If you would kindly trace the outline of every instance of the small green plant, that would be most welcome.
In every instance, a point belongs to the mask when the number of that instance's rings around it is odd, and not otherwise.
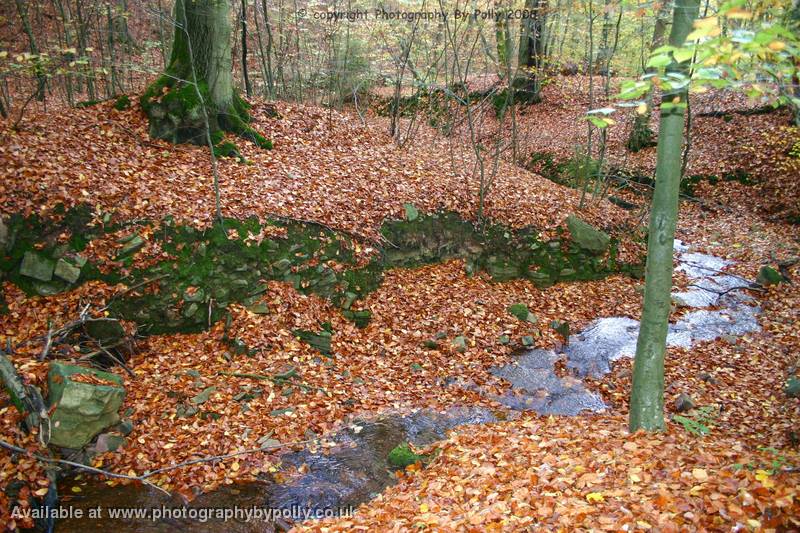
[[[732,465],[732,470],[741,470],[745,469],[750,470],[763,470],[767,476],[772,476],[782,471],[785,466],[789,464],[787,457],[783,455],[776,449],[772,447],[758,447],[759,451],[765,452],[771,456],[771,458],[768,463],[739,463]]]
[[[578,148],[573,156],[563,164],[562,171],[562,181],[565,183],[577,188],[598,178],[602,172],[602,165],[600,160],[595,159],[588,155]]]
[[[774,475],[781,471],[789,462],[786,456],[780,454],[778,450],[772,447],[759,447],[760,451],[766,452],[772,456],[769,465],[761,465],[770,467],[767,469],[768,475]]]
[[[522,303],[514,303],[507,308],[507,311],[521,321],[526,322],[533,324],[537,322],[537,317],[532,313],[531,313],[526,305]]]
[[[686,431],[695,436],[701,437],[709,434],[714,421],[719,416],[718,408],[714,406],[702,406],[689,412],[687,416],[675,415],[672,417],[674,422],[681,424]]]
[[[788,151],[788,156],[792,158],[799,159],[800,159],[800,140],[795,141],[797,142],[792,143]]]
[[[552,154],[545,151],[536,151],[531,154],[528,164],[526,168],[540,174],[551,181],[558,182],[560,171],[559,165],[556,162]]]
[[[114,104],[114,108],[119,111],[123,111],[131,107],[131,102],[128,96],[123,94],[116,99]]]

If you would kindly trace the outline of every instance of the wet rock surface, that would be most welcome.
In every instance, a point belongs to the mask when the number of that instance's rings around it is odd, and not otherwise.
[[[555,371],[555,364],[560,356],[555,351],[538,349],[528,351],[520,356],[514,363],[490,370],[493,374],[510,382],[513,389],[506,394],[492,397],[498,402],[514,410],[532,410],[538,413],[574,416],[584,410],[601,411],[606,406],[597,395],[587,390],[580,380],[569,376],[560,378]]]

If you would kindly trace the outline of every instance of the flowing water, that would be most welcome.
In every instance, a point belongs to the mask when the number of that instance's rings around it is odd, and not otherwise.
[[[507,393],[494,399],[514,410],[533,410],[542,414],[575,415],[584,410],[599,412],[605,410],[606,406],[600,397],[585,388],[579,378],[587,377],[600,378],[611,371],[612,362],[624,357],[634,358],[639,330],[639,321],[626,317],[609,317],[596,319],[580,332],[570,336],[567,345],[559,352],[537,349],[529,350],[508,365],[490,370],[493,374],[509,381],[513,388]],[[754,299],[739,289],[749,288],[749,281],[722,272],[731,262],[714,256],[690,252],[688,247],[679,241],[675,241],[676,269],[685,273],[690,282],[689,290],[673,293],[672,298],[678,305],[688,308],[717,307],[713,309],[699,309],[687,312],[668,328],[667,346],[688,348],[697,343],[727,336],[736,337],[759,329],[757,317],[761,310]],[[573,375],[563,377],[556,375],[555,364],[560,358]]]

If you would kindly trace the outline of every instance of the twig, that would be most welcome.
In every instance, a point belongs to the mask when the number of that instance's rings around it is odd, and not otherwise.
[[[149,477],[186,466],[202,463],[219,461],[248,454],[280,449],[285,447],[309,444],[317,439],[313,439],[268,445],[264,445],[258,448],[245,450],[228,454],[203,457],[174,464],[148,472],[138,476],[134,476],[112,472],[67,460],[45,457],[31,452],[23,448],[18,447],[0,439],[0,447],[30,456],[45,462],[63,464],[101,475],[141,482],[158,490],[169,496],[171,495],[168,491],[147,480]]]
[[[679,261],[683,264],[689,265],[704,271],[711,272],[728,276],[738,279],[749,284],[751,283],[750,280],[738,275],[734,274],[721,270],[712,268],[695,262],[689,261]]]
[[[722,291],[717,291],[707,287],[692,283],[687,286],[690,287],[695,287],[721,296],[726,294],[732,291],[741,289],[757,291],[761,292],[765,292],[764,288],[757,286],[747,285],[749,286],[734,286]]]
[[[129,129],[115,122],[108,121],[112,123],[111,125],[121,130],[132,137],[142,146],[147,146],[159,149],[163,149],[163,146],[150,141],[144,140],[139,137],[136,133]]]
[[[52,326],[50,321],[48,319],[48,331],[43,349],[38,359],[39,361],[43,361],[46,359],[52,344],[53,335],[53,331]]]
[[[190,460],[175,464],[148,472],[136,478],[143,480],[154,475],[182,467],[200,463],[213,462],[248,454],[279,449],[291,446],[302,445],[310,443],[317,439],[308,439],[308,440],[280,443],[276,445],[264,445],[258,448],[241,451],[228,454],[204,457]]]
[[[48,331],[47,335],[50,339],[52,345],[52,339],[60,338],[69,333],[75,328],[85,323],[90,304],[86,304],[79,314],[79,318],[66,324],[55,331]],[[24,341],[16,346],[18,347],[23,345],[28,341]]]
[[[0,446],[9,450],[24,454],[44,462],[63,464],[98,474],[104,475],[109,477],[126,479],[139,481],[160,491],[169,496],[172,496],[169,492],[148,481],[141,476],[132,476],[124,474],[120,474],[89,466],[84,464],[66,460],[46,457],[29,451],[23,448],[18,447],[0,439]]]
[[[11,128],[15,131],[18,131],[19,125],[23,118],[25,111],[27,107],[36,95],[38,91],[31,94],[25,102],[20,110],[19,116]]]
[[[115,294],[109,299],[109,304],[100,309],[101,311],[107,309],[110,304],[110,302],[131,292],[143,286],[170,276],[170,273],[165,273],[150,279],[140,282],[129,287],[123,291],[119,293]]]
[[[133,370],[125,364],[125,362],[115,356],[108,350],[100,345],[100,350],[106,354],[110,358],[120,366],[133,378],[137,377]]]

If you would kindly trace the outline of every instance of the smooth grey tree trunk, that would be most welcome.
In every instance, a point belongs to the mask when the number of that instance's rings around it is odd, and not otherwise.
[[[636,353],[630,402],[629,425],[631,432],[640,429],[655,431],[664,430],[664,359],[670,309],[673,267],[673,245],[678,209],[685,106],[688,94],[685,89],[675,93],[664,94],[662,100],[657,155],[656,182],[649,225],[644,301]],[[699,10],[700,0],[677,0],[674,9],[673,24],[668,43],[674,46],[682,46],[691,29]],[[673,62],[666,70],[687,73],[687,65]]]

